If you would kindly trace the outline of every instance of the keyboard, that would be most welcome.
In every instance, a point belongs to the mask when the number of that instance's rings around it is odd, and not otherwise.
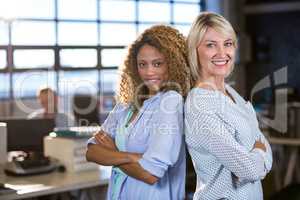
[[[5,173],[9,175],[18,176],[30,175],[47,173],[51,172],[55,170],[59,167],[59,162],[57,159],[51,158],[45,158],[38,160],[32,160],[16,161],[16,160],[9,162],[5,164],[4,169]]]
[[[50,160],[48,158],[44,157],[45,158],[35,159],[26,159],[23,161],[15,161],[13,162],[17,162],[20,167],[24,169],[30,169],[39,167],[48,166],[50,164]]]

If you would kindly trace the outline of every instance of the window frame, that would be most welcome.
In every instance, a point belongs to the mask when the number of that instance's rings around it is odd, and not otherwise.
[[[119,66],[102,66],[101,59],[101,51],[105,49],[123,49],[127,47],[123,45],[103,45],[100,43],[101,37],[101,29],[100,31],[101,24],[107,23],[114,24],[112,23],[133,24],[135,27],[136,35],[139,35],[139,27],[150,25],[154,23],[147,21],[144,22],[139,20],[139,4],[140,0],[132,0],[135,4],[135,19],[131,21],[103,20],[100,17],[100,5],[102,0],[96,0],[97,10],[97,19],[58,19],[58,5],[60,0],[53,0],[54,6],[54,19],[49,19],[45,18],[41,19],[37,18],[18,18],[11,20],[3,20],[8,26],[8,45],[0,45],[0,49],[6,51],[7,65],[5,68],[0,68],[0,73],[7,73],[9,76],[9,93],[8,100],[12,101],[14,100],[13,81],[13,74],[20,72],[49,70],[54,71],[56,78],[56,86],[54,89],[59,93],[59,71],[63,71],[98,70],[99,81],[98,88],[98,93],[101,93],[101,70],[117,70]],[[12,24],[17,21],[40,22],[54,22],[55,26],[55,45],[12,45]],[[58,26],[60,22],[72,23],[76,22],[81,23],[79,22],[97,23],[97,45],[58,45]],[[15,68],[14,61],[14,50],[37,50],[39,49],[49,49],[54,51],[54,65],[49,68]],[[97,49],[97,65],[94,67],[80,67],[76,68],[68,67],[64,67],[60,65],[60,59],[59,52],[63,49]],[[170,4],[170,25],[175,26],[189,26],[191,23],[174,22],[174,4],[191,4],[199,7],[199,12],[205,9],[205,0],[199,0],[198,2],[192,1],[191,2],[176,0],[178,1],[155,0],[155,3],[166,3]],[[24,99],[33,98],[32,96],[25,96]],[[154,2],[150,0],[143,0],[143,2]],[[0,100],[7,99],[7,97],[0,97]],[[10,115],[12,112],[12,106],[10,106]]]

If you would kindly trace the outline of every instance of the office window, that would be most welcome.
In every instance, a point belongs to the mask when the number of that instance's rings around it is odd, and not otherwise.
[[[15,3],[16,7],[11,8],[15,10],[16,18],[29,18],[50,19],[54,19],[55,13],[54,4],[54,0],[11,0]]]
[[[82,67],[96,67],[97,65],[97,50],[95,49],[64,49],[60,50],[60,65],[63,67],[79,68]]]
[[[154,24],[161,23],[172,25],[187,35],[192,21],[201,9],[201,0],[111,0],[0,0],[0,77],[8,80],[5,85],[1,84],[0,94],[8,94],[7,98],[12,98],[34,97],[40,85],[47,85],[59,91],[62,96],[69,96],[78,91],[83,92],[88,91],[92,88],[93,93],[113,94],[116,90],[118,73],[117,67],[123,64],[128,45],[135,40],[140,33]],[[12,68],[9,73],[4,70],[7,66]],[[75,87],[69,88],[68,84],[79,84]],[[12,85],[8,79],[12,77]],[[49,76],[52,81],[47,81]],[[37,77],[36,73],[42,75]]]
[[[154,25],[156,24],[154,23],[148,23],[146,24],[139,24],[138,27],[138,34],[141,34],[142,32],[148,28],[149,28]]]
[[[18,69],[25,68],[52,68],[54,65],[54,60],[55,62],[54,56],[54,52],[53,50],[49,50],[41,49],[39,50],[14,50],[14,64],[15,68],[20,68]]]
[[[38,90],[42,87],[50,87],[55,89],[56,83],[56,77],[53,71],[35,71],[31,72],[15,72],[13,75],[13,80],[14,86],[13,84],[14,98],[31,97],[35,97],[37,93]]]
[[[190,28],[190,26],[188,25],[174,25],[175,28],[179,30],[178,31],[184,35],[185,36],[187,36],[189,32]]]
[[[0,50],[0,69],[4,69],[7,65],[6,57],[7,58],[6,50]]]
[[[0,17],[3,19],[13,19],[17,18],[17,16],[18,12],[16,8],[17,8],[17,0],[3,0],[1,1],[0,12]]]
[[[126,47],[125,49],[103,49],[101,52],[101,58],[102,66],[105,67],[117,67],[124,63],[123,62],[126,56],[127,51]]]
[[[124,1],[116,0],[114,1],[100,1],[100,5],[99,3],[100,9],[100,18],[101,20],[118,21],[134,21],[136,16],[135,15],[135,6],[136,2],[134,1]]]
[[[109,46],[117,45],[125,45],[125,46],[131,43],[136,37],[136,28],[135,24],[130,24],[112,23],[102,23],[100,26],[100,41],[101,45],[111,45]]]
[[[4,21],[1,22],[0,20],[0,45],[7,45],[9,40],[8,33],[8,24]]]
[[[6,19],[31,18],[48,19],[50,18],[53,19],[54,17],[54,0],[5,0],[1,0],[0,5],[1,3],[0,10],[0,16]]]
[[[54,45],[55,43],[55,24],[54,22],[42,21],[16,21],[12,23],[12,43],[15,45]]]
[[[170,23],[171,19],[171,10],[170,8],[171,6],[172,5],[166,2],[141,2],[143,1],[139,2],[139,15],[138,17],[139,21],[148,22],[166,23]]]
[[[194,3],[199,3],[202,1],[196,0],[172,0],[175,2],[181,2]]]
[[[200,11],[199,7],[192,5],[194,4],[189,4],[175,3],[174,6],[174,21],[178,23],[189,23],[193,21],[199,13]]]
[[[119,71],[117,70],[102,70],[101,73],[101,89],[100,93],[103,94],[111,94],[116,92],[117,90],[118,79],[119,75]]]
[[[60,71],[59,74],[59,88],[58,88],[60,96],[71,96],[74,94],[92,94],[96,95],[98,92],[98,85],[99,81],[98,76],[98,70],[81,70],[79,71]]]
[[[58,0],[58,18],[61,19],[68,19],[75,20],[73,19],[82,20],[96,20],[97,18],[97,1],[95,0]]]
[[[97,32],[97,25],[96,23],[88,22],[60,22],[58,25],[58,44],[61,45],[73,45],[71,46],[78,45],[97,45],[98,41]]]
[[[7,99],[9,96],[9,74],[7,73],[0,73],[0,78],[1,82],[0,87],[0,99]]]

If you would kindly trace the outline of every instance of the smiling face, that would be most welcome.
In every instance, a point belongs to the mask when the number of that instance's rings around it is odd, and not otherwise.
[[[200,62],[200,67],[201,79],[206,80],[213,78],[219,78],[223,79],[229,75],[232,69],[234,63],[235,53],[236,48],[233,39],[220,33],[216,31],[212,28],[208,28],[206,32],[197,49],[199,64]]]
[[[168,78],[168,69],[167,62],[164,55],[158,51],[155,47],[145,44],[140,49],[137,55],[137,66],[139,75],[142,80],[149,90],[151,95],[155,94],[160,88],[163,82],[167,80]]]

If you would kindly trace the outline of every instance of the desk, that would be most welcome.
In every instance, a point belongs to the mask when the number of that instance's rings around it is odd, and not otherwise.
[[[60,193],[66,192],[74,190],[80,190],[100,186],[106,190],[110,175],[111,168],[101,166],[100,170],[90,171],[86,171],[74,173],[63,172],[54,172],[42,175],[27,176],[23,177],[18,177],[8,176],[3,173],[0,173],[0,182],[11,185],[13,189],[18,190],[17,194],[11,194],[1,195],[0,198],[2,200],[12,200],[30,198]]]
[[[300,138],[281,138],[271,137],[269,138],[268,138],[270,143],[273,145],[279,145],[289,147],[291,154],[290,152],[289,159],[287,165],[286,172],[284,177],[283,186],[284,187],[292,183],[292,181],[295,170],[299,170],[299,168],[297,168],[297,159],[299,151],[300,143]],[[282,182],[280,176],[279,178],[280,170],[276,164],[276,160],[274,160],[274,164],[275,170],[278,170],[276,177],[275,183],[276,185],[276,189],[279,190],[282,188]],[[300,173],[296,171],[298,176],[297,178],[299,182],[300,180]],[[283,156],[287,156],[286,152]]]

